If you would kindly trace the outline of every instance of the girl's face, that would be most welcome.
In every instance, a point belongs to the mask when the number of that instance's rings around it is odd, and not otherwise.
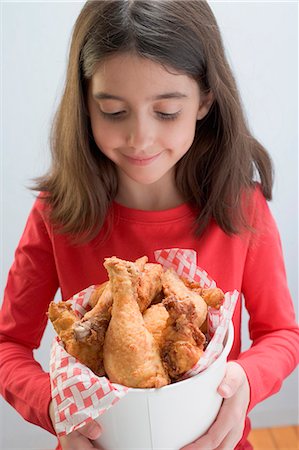
[[[174,70],[168,71],[160,65],[148,59],[132,54],[119,54],[109,58],[98,67],[89,84],[88,95],[88,107],[94,139],[100,150],[111,160],[115,163],[120,177],[128,178],[142,185],[154,183],[173,171],[175,165],[189,149],[194,139],[196,121],[203,118],[208,111],[210,103],[206,99],[202,98],[197,83],[187,75],[177,74]]]

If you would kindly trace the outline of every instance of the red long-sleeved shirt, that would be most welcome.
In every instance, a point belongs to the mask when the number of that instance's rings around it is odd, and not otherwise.
[[[197,264],[206,270],[209,274],[224,291],[236,289],[244,294],[245,304],[250,316],[249,324],[252,347],[240,355],[241,299],[237,305],[233,319],[235,334],[234,344],[229,359],[238,360],[246,372],[250,386],[250,409],[257,403],[278,391],[283,381],[298,364],[299,335],[292,303],[287,284],[280,240],[276,225],[261,191],[257,187],[253,194],[249,214],[250,223],[255,229],[254,233],[246,231],[239,236],[229,237],[212,221],[203,236],[198,239],[192,232],[196,211],[187,204],[166,211],[143,211],[130,209],[113,203],[106,225],[95,239],[85,245],[75,245],[68,236],[55,233],[45,214],[45,204],[40,198],[35,202],[16,252],[14,262],[9,273],[0,319],[0,344],[1,360],[0,385],[2,395],[25,419],[54,433],[48,414],[48,407],[51,398],[49,376],[33,358],[33,350],[39,346],[47,321],[46,312],[50,303],[59,287],[64,300],[90,285],[103,282],[108,278],[102,263],[104,258],[114,255],[127,260],[134,260],[146,254],[153,263],[155,249],[178,247],[195,249],[198,255]]]

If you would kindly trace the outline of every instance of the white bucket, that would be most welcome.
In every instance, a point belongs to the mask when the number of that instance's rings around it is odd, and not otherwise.
[[[227,358],[233,344],[234,332],[232,322],[230,322],[224,348],[217,360],[201,373],[188,379],[157,389],[130,389],[127,394],[112,407],[97,419],[102,427],[103,433],[94,443],[104,450],[177,450],[193,441],[206,432],[216,418],[222,402],[222,398],[216,391],[224,375]]]

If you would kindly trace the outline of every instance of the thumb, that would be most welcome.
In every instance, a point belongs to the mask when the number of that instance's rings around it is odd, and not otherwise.
[[[99,423],[93,420],[77,430],[81,434],[89,439],[94,440],[98,438],[101,434],[102,433],[102,429]]]
[[[243,383],[246,376],[244,371],[242,367],[238,363],[234,362],[228,362],[226,368],[226,372],[224,377],[218,387],[217,392],[224,398],[229,398],[233,396]]]

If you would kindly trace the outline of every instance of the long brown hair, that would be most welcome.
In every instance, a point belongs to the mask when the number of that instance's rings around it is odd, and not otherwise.
[[[83,235],[88,239],[94,236],[103,225],[108,209],[117,191],[117,175],[113,164],[97,147],[92,136],[86,104],[87,83],[94,73],[97,64],[109,55],[122,52],[133,52],[188,75],[197,81],[201,90],[206,93],[212,91],[214,98],[213,104],[205,118],[197,123],[194,142],[189,150],[176,165],[176,184],[187,201],[198,206],[197,232],[202,233],[212,217],[227,234],[237,234],[246,222],[242,205],[243,193],[249,192],[256,178],[260,183],[264,196],[270,201],[272,188],[272,165],[269,155],[260,143],[251,134],[246,122],[234,77],[227,61],[219,29],[215,18],[207,2],[202,0],[91,0],[85,4],[75,24],[70,51],[65,88],[52,128],[52,164],[47,174],[37,180],[35,189],[44,192],[44,196],[51,206],[51,220],[58,225],[61,232]]]

